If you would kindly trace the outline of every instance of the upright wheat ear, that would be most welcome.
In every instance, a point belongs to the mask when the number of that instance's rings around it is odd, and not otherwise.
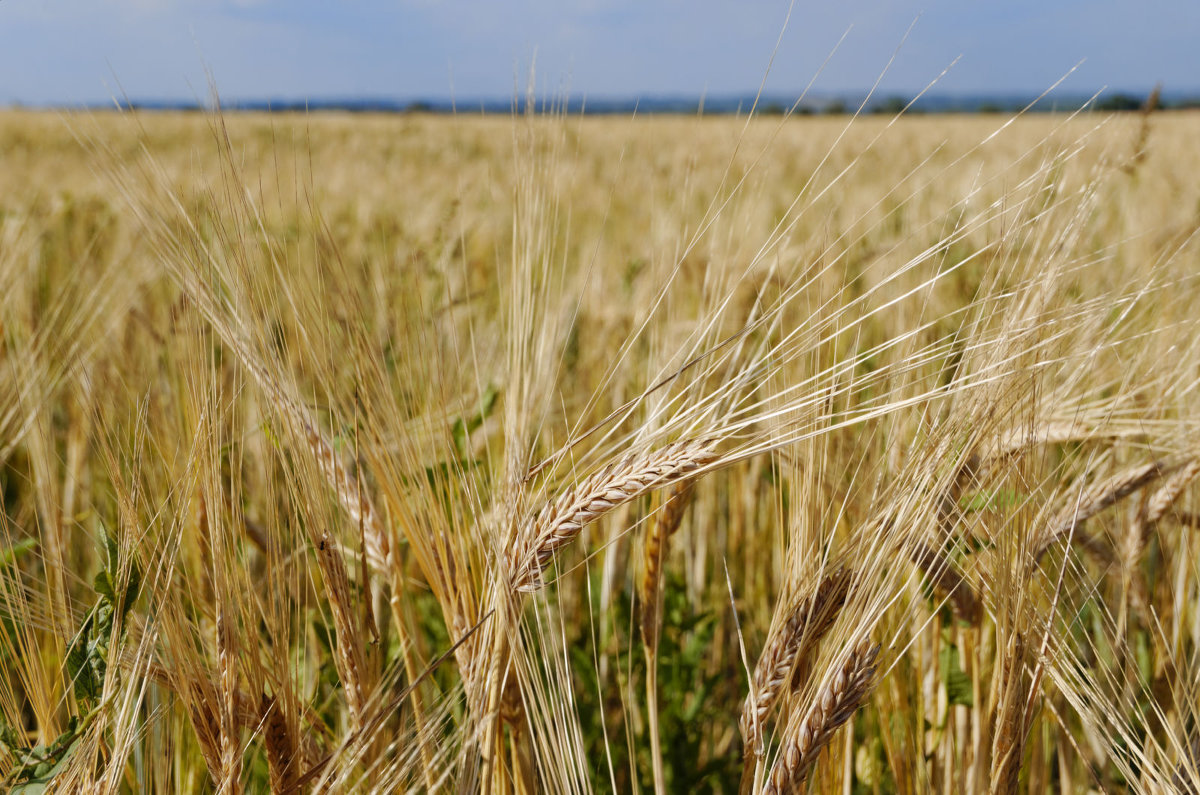
[[[999,701],[994,719],[995,733],[991,770],[991,792],[997,795],[1009,795],[1018,791],[1019,774],[1028,732],[1027,702],[1030,692],[1030,684],[1025,672],[1026,647],[1023,635],[1018,632],[1010,642],[1009,649],[1004,658],[999,686]]]
[[[764,795],[781,795],[800,791],[821,751],[841,725],[846,722],[866,699],[874,686],[879,648],[863,642],[853,653],[832,681],[819,692],[809,712],[797,729],[786,738],[763,790]]]
[[[642,601],[640,629],[643,642],[646,646],[657,645],[660,618],[659,597],[661,587],[663,562],[668,551],[670,539],[679,528],[691,500],[693,481],[679,481],[670,491],[666,499],[646,533],[643,557],[643,575],[639,594]]]
[[[361,632],[358,617],[351,594],[347,572],[334,540],[327,533],[317,542],[317,558],[323,577],[336,632],[335,659],[339,675],[343,683],[352,729],[357,730],[362,725],[363,715],[367,694],[367,686],[363,684],[367,671],[362,643],[365,633]]]
[[[292,793],[299,791],[299,780],[301,761],[295,737],[282,710],[282,706],[276,698],[262,694],[260,701],[260,719],[268,765],[268,769],[271,791],[277,793]]]
[[[760,753],[764,723],[770,711],[793,676],[802,657],[818,643],[834,622],[845,601],[851,582],[851,573],[845,569],[839,569],[825,577],[811,594],[797,603],[780,630],[769,637],[755,667],[753,688],[743,705],[739,725],[749,760]]]
[[[631,456],[587,478],[578,486],[565,492],[545,505],[534,517],[529,532],[525,533],[510,555],[511,586],[517,591],[533,591],[541,587],[541,575],[557,551],[575,539],[583,527],[618,506],[656,489],[686,478],[716,460],[715,439],[681,441],[652,452]]]

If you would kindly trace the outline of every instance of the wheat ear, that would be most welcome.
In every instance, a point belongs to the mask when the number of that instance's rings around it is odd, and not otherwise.
[[[910,557],[915,565],[925,574],[937,592],[945,594],[956,617],[973,625],[978,624],[982,614],[981,602],[974,589],[950,561],[945,559],[941,554],[922,542],[916,540],[910,550]]]
[[[220,771],[217,780],[219,793],[233,795],[242,791],[240,781],[242,765],[240,730],[236,709],[238,693],[238,678],[236,661],[238,654],[238,646],[230,623],[231,619],[218,601],[216,624],[218,663],[222,696],[219,723],[220,727],[221,759]]]
[[[548,503],[535,515],[522,543],[517,544],[510,558],[511,584],[516,591],[532,591],[542,587],[541,575],[557,551],[574,540],[585,526],[615,508],[649,492],[693,475],[716,459],[714,439],[680,441],[653,452],[631,456],[594,474]]]
[[[1046,422],[1034,428],[1020,427],[1007,431],[992,443],[984,447],[980,456],[980,462],[990,466],[1001,461],[1021,454],[1031,447],[1122,436],[1121,432],[1113,432],[1095,428],[1076,421]]]
[[[291,432],[303,439],[325,480],[348,515],[362,530],[368,564],[375,570],[393,574],[394,549],[369,495],[320,431],[308,412],[252,353],[249,343],[230,330],[222,335],[268,397],[276,411]]]
[[[274,697],[268,697],[264,692],[260,701],[261,724],[268,767],[271,792],[283,795],[290,795],[299,791],[299,778],[301,764],[296,739],[278,700]]]
[[[278,410],[293,427],[294,432],[303,438],[327,483],[350,518],[362,530],[364,547],[368,564],[375,570],[391,575],[394,571],[393,551],[390,539],[384,531],[373,503],[361,484],[299,405],[277,390],[268,388],[276,402]]]
[[[1020,767],[1023,758],[1028,726],[1026,705],[1029,695],[1029,683],[1025,676],[1026,645],[1022,634],[1018,632],[1011,641],[1003,663],[999,685],[999,698],[993,723],[996,732],[993,744],[991,772],[991,792],[995,795],[1010,795],[1017,792]]]
[[[1172,464],[1160,460],[1123,470],[1099,482],[1088,489],[1077,499],[1071,499],[1045,527],[1035,547],[1034,561],[1040,560],[1049,547],[1058,541],[1073,534],[1089,518],[1161,477],[1179,468],[1179,464]]]
[[[1183,750],[1183,758],[1176,766],[1172,780],[1172,784],[1176,791],[1185,795],[1197,795],[1200,791],[1200,738],[1200,734],[1193,730],[1190,740]]]
[[[755,667],[752,690],[744,702],[739,724],[748,757],[761,753],[762,731],[766,718],[797,670],[798,664],[805,653],[817,644],[832,625],[845,602],[851,582],[851,573],[844,568],[825,576],[811,593],[797,603],[780,629],[769,637]]]
[[[326,533],[317,543],[317,557],[323,576],[336,631],[335,660],[345,691],[352,729],[357,730],[362,724],[365,701],[365,690],[363,678],[367,670],[362,646],[363,634],[359,632],[350,592],[349,582],[343,559],[338,553],[336,542]]]
[[[1200,456],[1192,459],[1166,479],[1161,487],[1155,491],[1146,504],[1144,520],[1148,523],[1153,523],[1159,521],[1181,496],[1185,488],[1200,475]]]
[[[662,578],[662,566],[668,552],[670,539],[679,528],[690,503],[694,484],[691,480],[677,482],[667,495],[665,503],[658,512],[646,533],[643,554],[643,573],[640,589],[642,607],[640,628],[643,644],[657,646],[660,616],[660,597]]]
[[[800,791],[822,749],[830,740],[837,729],[848,720],[865,700],[874,687],[879,647],[864,642],[851,655],[831,682],[821,689],[807,715],[795,731],[786,738],[763,790],[764,795],[781,795]]]

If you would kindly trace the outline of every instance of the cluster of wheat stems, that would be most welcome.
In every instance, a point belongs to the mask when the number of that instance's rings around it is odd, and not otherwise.
[[[1200,464],[1195,423],[1200,367],[1195,197],[1154,169],[1157,132],[1141,119],[1132,162],[1126,126],[1087,115],[989,121],[949,140],[924,119],[590,121],[561,116],[303,123],[238,118],[75,120],[67,143],[92,165],[106,203],[81,210],[78,197],[24,205],[0,218],[0,362],[5,556],[0,564],[0,773],[13,791],[586,791],[849,792],[1186,791],[1200,784],[1200,567],[1190,503]],[[354,170],[354,156],[394,136],[408,145],[399,175]],[[1158,190],[1185,192],[1145,220],[1127,204]],[[6,119],[10,138],[45,120]],[[190,141],[173,156],[166,135]]]

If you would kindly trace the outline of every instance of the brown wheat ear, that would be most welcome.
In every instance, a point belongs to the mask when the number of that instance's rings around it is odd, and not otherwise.
[[[823,578],[815,590],[796,604],[780,630],[769,637],[755,667],[752,691],[743,704],[739,725],[749,759],[761,752],[762,728],[770,711],[798,670],[801,658],[818,643],[832,625],[845,602],[852,578],[848,570],[840,568]]]
[[[946,596],[956,617],[973,625],[977,625],[982,618],[982,602],[972,586],[953,564],[940,553],[922,542],[916,541],[910,549],[910,558],[914,563],[926,576],[936,591]]]
[[[1017,792],[1020,769],[1028,733],[1027,702],[1030,691],[1030,683],[1025,674],[1025,660],[1027,651],[1023,635],[1017,632],[1004,658],[999,686],[999,700],[994,718],[995,736],[993,744],[991,774],[991,792],[997,795],[1010,795]]]
[[[780,795],[799,791],[809,775],[821,751],[839,727],[848,720],[867,698],[875,684],[879,646],[864,642],[853,652],[832,681],[819,692],[807,715],[795,731],[786,738],[763,791],[764,795]]]
[[[670,539],[680,526],[690,502],[694,483],[690,480],[678,482],[670,491],[664,503],[646,533],[643,556],[643,574],[640,590],[642,605],[640,626],[643,643],[648,646],[652,644],[657,645],[660,615],[659,598],[661,587],[663,563],[669,550]]]
[[[1176,502],[1188,485],[1200,475],[1200,456],[1192,459],[1168,478],[1163,484],[1148,500],[1145,507],[1145,520],[1150,523],[1158,522]]]
[[[631,456],[588,477],[583,482],[546,504],[533,518],[531,528],[509,557],[513,589],[520,591],[533,591],[541,587],[541,575],[557,551],[574,540],[585,526],[617,507],[649,492],[693,475],[716,460],[715,439],[681,441],[652,452]]]
[[[294,734],[282,710],[282,706],[276,698],[262,694],[260,702],[261,723],[268,766],[271,792],[289,795],[299,791],[299,777],[301,764]]]

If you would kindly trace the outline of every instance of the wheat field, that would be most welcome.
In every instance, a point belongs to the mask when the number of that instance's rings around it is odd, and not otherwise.
[[[1200,312],[1200,115],[1190,113],[802,118],[191,114],[60,114],[0,113],[0,779],[8,792],[440,792],[989,793],[1200,792]]]

